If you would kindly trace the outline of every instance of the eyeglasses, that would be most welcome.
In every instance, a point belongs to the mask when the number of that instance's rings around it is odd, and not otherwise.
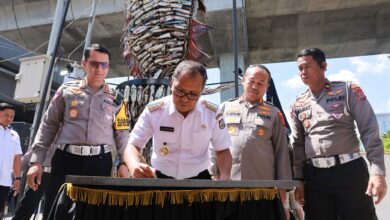
[[[92,67],[97,69],[97,67],[98,69],[100,65],[102,69],[106,69],[109,68],[109,63],[107,62],[91,61],[89,61],[89,63]]]
[[[186,95],[187,97],[187,98],[191,100],[195,100],[199,99],[199,96],[200,98],[201,94],[194,94],[190,92],[190,93],[185,92],[181,90],[179,90],[175,88],[173,90],[173,94],[181,98],[185,97]]]

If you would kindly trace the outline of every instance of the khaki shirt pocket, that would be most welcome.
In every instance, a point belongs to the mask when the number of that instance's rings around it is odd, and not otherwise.
[[[262,140],[268,140],[271,136],[272,129],[270,129],[272,125],[272,120],[270,119],[255,118],[254,121],[254,125],[252,133],[252,136],[257,139]]]
[[[108,103],[104,102],[103,102],[101,106],[101,108],[104,114],[104,120],[109,122],[112,123],[114,122],[115,118],[116,107]]]
[[[345,114],[344,107],[345,109],[345,107],[344,103],[333,103],[328,105],[327,104],[326,110],[328,115],[328,119],[331,120],[339,120],[343,118]]]
[[[84,100],[70,99],[65,99],[65,115],[64,117],[69,119],[70,120],[74,120],[79,118],[80,116],[80,114],[85,103]]]

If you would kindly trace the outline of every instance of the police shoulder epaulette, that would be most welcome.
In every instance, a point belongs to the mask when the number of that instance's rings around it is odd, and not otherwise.
[[[206,108],[216,113],[218,109],[218,105],[215,104],[206,100],[203,100],[203,104],[204,104]]]
[[[152,112],[162,108],[165,104],[164,100],[157,100],[155,101],[154,101],[148,104],[147,107],[150,112]]]
[[[228,99],[227,102],[231,102],[236,100],[240,97],[235,97],[237,98]]]
[[[344,81],[340,80],[341,81],[332,81],[329,83],[334,84],[341,84],[339,83],[343,84],[347,82],[348,81]]]
[[[350,83],[349,83],[352,90],[356,89],[354,88],[359,88],[361,87],[357,84],[351,81]]]
[[[345,83],[349,83],[351,82],[343,81],[331,81],[330,84],[332,88],[339,87],[343,87],[347,84]]]
[[[78,86],[80,82],[80,80],[73,80],[75,81],[71,81],[63,83],[63,86],[70,87],[78,87]]]
[[[296,98],[296,100],[305,99],[307,98],[305,97],[307,97],[309,93],[309,89],[307,89],[307,90],[299,94]]]

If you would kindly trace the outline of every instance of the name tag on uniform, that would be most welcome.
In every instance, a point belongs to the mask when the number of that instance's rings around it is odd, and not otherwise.
[[[172,127],[160,126],[160,131],[174,132],[174,127]]]
[[[240,123],[241,119],[241,116],[229,116],[225,117],[225,122],[229,124],[232,123]]]

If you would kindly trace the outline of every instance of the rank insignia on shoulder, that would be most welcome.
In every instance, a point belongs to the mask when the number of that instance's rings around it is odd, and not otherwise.
[[[259,109],[267,111],[271,109],[267,106],[259,105],[261,106],[258,106]]]
[[[81,80],[79,82],[79,86],[78,84],[79,88],[86,88],[87,84],[86,79]]]
[[[229,102],[230,102],[234,101],[238,99],[238,97],[230,99],[226,100]]]
[[[327,95],[331,96],[335,96],[337,94],[335,92],[331,91],[326,93],[328,94]]]
[[[53,102],[58,98],[62,96],[61,92],[57,90],[52,98],[50,102],[52,103]]]
[[[362,101],[366,100],[366,97],[362,89],[361,88],[361,87],[354,83],[352,83],[351,86],[351,88],[355,94],[357,96],[358,100]]]
[[[72,89],[71,87],[71,93],[76,94],[74,95],[78,95],[82,93],[83,92],[81,88],[77,87],[73,87]]]
[[[286,128],[286,125],[283,114],[280,112],[278,112],[278,116],[282,125],[282,126]]]
[[[219,117],[223,116],[223,114],[222,113],[218,113],[216,116],[217,121]]]
[[[107,93],[111,93],[110,90],[109,85],[108,84],[104,84],[103,87],[104,92]]]
[[[166,103],[162,100],[157,100],[159,101],[152,102],[147,105],[148,110],[151,112],[161,109],[165,104]]]
[[[206,100],[203,100],[203,104],[204,104],[206,108],[216,113],[218,108],[218,107],[217,105]]]
[[[259,111],[258,114],[265,115],[270,115],[270,112],[266,111]]]

